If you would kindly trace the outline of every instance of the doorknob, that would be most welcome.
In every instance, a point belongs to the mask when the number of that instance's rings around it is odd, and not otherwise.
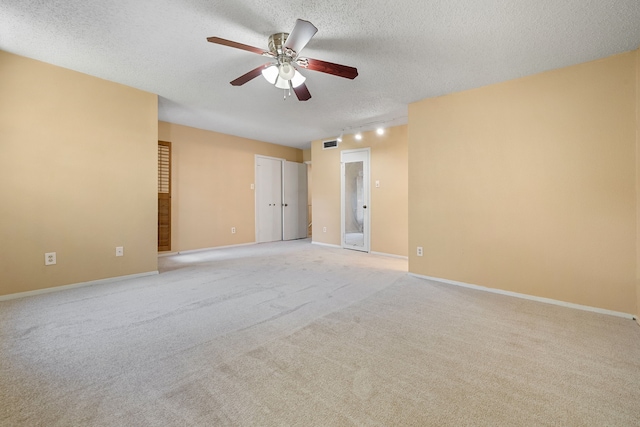
[[[368,207],[365,205],[363,205],[363,208],[365,209]]]

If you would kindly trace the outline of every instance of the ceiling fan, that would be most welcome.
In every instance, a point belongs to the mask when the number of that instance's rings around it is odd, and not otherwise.
[[[299,101],[306,101],[312,97],[304,82],[306,78],[297,70],[294,64],[302,68],[334,75],[350,79],[354,79],[359,73],[356,68],[315,59],[302,57],[299,56],[301,51],[308,43],[318,30],[313,24],[304,20],[298,19],[291,33],[276,33],[271,35],[268,40],[268,51],[255,47],[217,37],[207,37],[210,42],[244,50],[271,58],[273,60],[252,70],[230,82],[233,86],[241,86],[262,74],[268,82],[281,89],[289,90],[293,89]]]

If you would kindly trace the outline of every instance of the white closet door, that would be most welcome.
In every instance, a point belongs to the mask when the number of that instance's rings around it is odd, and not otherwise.
[[[258,243],[282,240],[282,160],[263,157],[256,157],[256,240]]]
[[[284,162],[283,185],[284,198],[283,217],[283,240],[289,240],[307,238],[307,166],[304,164],[286,161]]]

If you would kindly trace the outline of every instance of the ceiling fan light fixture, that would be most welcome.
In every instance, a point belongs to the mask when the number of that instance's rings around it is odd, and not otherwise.
[[[299,86],[305,82],[306,78],[300,73],[296,70],[294,68],[294,75],[292,79],[291,80],[291,84],[293,88],[295,88]]]
[[[279,77],[282,79],[287,80],[291,80],[294,76],[296,72],[295,68],[288,62],[283,62],[279,67]]]
[[[284,79],[279,76],[277,76],[277,79],[274,86],[280,89],[290,89],[290,80],[288,80]]]
[[[278,77],[279,71],[277,66],[276,65],[272,65],[268,67],[263,69],[262,72],[263,77],[271,84],[275,84]]]

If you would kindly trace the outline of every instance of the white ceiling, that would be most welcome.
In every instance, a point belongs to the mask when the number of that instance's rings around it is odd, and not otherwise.
[[[382,122],[406,123],[408,104],[417,100],[468,89],[583,62],[635,49],[640,45],[640,0],[428,0],[368,1],[320,0],[267,2],[263,0],[1,0],[0,5],[0,49],[159,94],[159,120],[306,149],[312,140],[337,136],[343,129],[352,130]],[[238,88],[228,82],[265,62],[265,57],[205,41],[211,35],[266,49],[269,34],[291,31],[297,17],[312,22],[319,30],[301,55],[356,67],[360,76],[350,80],[303,69],[312,98],[302,103],[293,96],[284,102],[283,93],[259,77]]]

